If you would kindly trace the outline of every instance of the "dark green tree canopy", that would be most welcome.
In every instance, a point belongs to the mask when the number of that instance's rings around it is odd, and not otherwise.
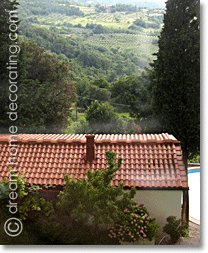
[[[199,1],[195,0],[186,0],[182,1],[176,0],[169,0],[166,4],[167,9],[164,18],[164,26],[159,39],[159,51],[153,65],[153,75],[154,91],[153,104],[156,116],[159,118],[161,125],[160,131],[166,131],[175,135],[182,143],[183,151],[186,158],[192,154],[199,151],[200,117],[200,56],[199,7]]]
[[[10,22],[9,24],[10,16],[9,11],[14,11],[16,10],[18,5],[17,1],[1,0],[0,3],[0,42],[1,40],[0,47],[0,80],[2,80],[7,75],[6,66],[7,61],[8,63],[9,53],[9,46],[11,42],[8,35],[9,33],[9,28]],[[13,15],[12,20],[18,20],[18,18]]]
[[[60,132],[66,126],[69,115],[69,109],[73,100],[74,92],[74,88],[69,76],[70,70],[68,62],[60,60],[55,55],[48,52],[44,49],[32,43],[23,43],[21,46],[22,51],[20,55],[20,71],[21,75],[20,79],[19,98],[19,111],[20,117],[18,123],[21,131],[28,132]]]
[[[60,60],[55,56],[57,55],[51,53],[31,42],[20,42],[21,51],[19,56],[18,73],[19,71],[18,94],[18,99],[17,103],[18,109],[17,113],[18,113],[17,127],[19,132],[30,133],[47,133],[62,132],[68,123],[69,111],[74,95],[74,86],[70,79],[70,68],[68,62]],[[8,132],[8,129],[11,123],[8,118],[6,113],[8,110],[8,101],[2,98],[1,103],[3,104],[1,108],[1,132]],[[4,85],[2,88],[2,94],[8,99],[8,85]]]
[[[150,112],[150,108],[149,103],[150,105],[150,86],[151,88],[150,82],[148,79],[148,74],[144,74],[140,76],[130,76],[121,78],[112,84],[111,93],[112,91],[112,98],[114,102],[122,104],[127,107],[128,107],[130,112],[132,116],[138,119],[142,117],[147,117]]]
[[[8,0],[1,0],[0,3],[0,132],[1,130],[3,125],[6,117],[5,112],[7,110],[6,106],[8,102],[8,88],[9,84],[8,75],[7,65],[6,65],[9,59],[9,47],[11,43],[11,41],[9,38],[9,17],[10,19],[9,11],[14,11],[16,10],[18,5],[17,1],[11,2]],[[17,21],[18,19],[17,17],[13,16],[13,20]]]
[[[118,123],[118,116],[116,113],[115,109],[107,102],[98,102],[96,99],[89,107],[86,113],[86,119],[87,119],[89,123],[89,127],[93,133],[114,133],[117,131]]]

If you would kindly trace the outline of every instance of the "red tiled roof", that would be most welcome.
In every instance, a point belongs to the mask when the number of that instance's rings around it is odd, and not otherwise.
[[[67,175],[71,178],[78,179],[85,178],[87,170],[105,169],[106,165],[105,152],[110,150],[116,153],[116,156],[122,158],[122,167],[115,175],[113,181],[113,185],[117,185],[122,182],[126,187],[133,187],[143,188],[180,189],[188,187],[186,171],[182,159],[182,155],[180,143],[173,135],[165,134],[116,134],[112,135],[108,134],[99,134],[95,135],[95,158],[92,163],[86,162],[86,135],[82,134],[17,134],[18,146],[17,167],[15,167],[19,172],[23,173],[28,183],[40,185],[51,185],[60,186],[64,185],[64,176]],[[9,144],[10,135],[0,135],[0,180],[8,175]]]

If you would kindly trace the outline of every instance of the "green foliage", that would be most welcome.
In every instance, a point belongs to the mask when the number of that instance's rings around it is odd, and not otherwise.
[[[118,244],[123,241],[127,241],[132,242],[136,239],[147,239],[152,240],[157,232],[155,220],[150,218],[145,207],[137,205],[133,198],[135,194],[135,189],[133,188],[128,191],[124,190],[122,184],[115,187],[112,186],[112,180],[115,174],[120,168],[122,163],[121,158],[116,159],[115,153],[106,151],[107,168],[103,170],[88,171],[85,179],[73,180],[66,175],[65,180],[66,184],[63,190],[59,193],[57,201],[53,203],[42,198],[39,193],[40,187],[26,185],[22,176],[16,177],[18,198],[17,202],[18,210],[17,217],[24,221],[24,229],[21,235],[17,238],[12,238],[14,244],[19,243],[24,244],[28,243],[33,244],[80,244],[78,245],[87,244]],[[5,209],[8,202],[8,182],[4,181],[0,183],[0,193],[4,192],[4,197],[0,199],[0,212],[1,216],[0,225],[4,225],[2,222],[8,218],[8,213]],[[11,244],[11,239],[2,230],[0,226],[0,231],[2,235],[1,239],[4,244]],[[119,228],[125,228],[125,238],[121,239]],[[133,238],[126,235],[129,230],[134,236]],[[112,236],[112,230],[116,235],[116,237]]]
[[[9,47],[12,43],[12,42],[9,38],[8,33],[9,35],[9,27],[10,23],[9,20],[15,21],[18,26],[17,9],[18,5],[17,1],[12,2],[8,0],[1,0],[0,3],[0,56],[0,133],[2,130],[6,120],[4,119],[8,116],[5,113],[6,109],[7,111],[7,106],[9,102],[8,95],[8,85],[9,87],[8,81],[8,75],[7,64],[9,57]],[[10,16],[9,11],[13,11],[11,15]]]
[[[115,172],[120,169],[121,163],[121,158],[118,159],[117,163],[115,163],[115,154],[110,152],[106,152],[106,158],[108,161],[108,168],[104,170],[97,170],[94,172],[87,171],[87,180],[71,181],[66,175],[65,182],[66,180],[66,185],[63,192],[60,193],[59,198],[58,206],[63,210],[67,210],[67,212],[71,212],[71,217],[76,220],[87,224],[91,224],[96,227],[99,224],[108,224],[108,222],[112,222],[112,219],[116,217],[116,207],[114,206],[114,202],[120,203],[124,200],[115,200],[118,196],[122,195],[122,187],[112,187],[110,184]]]
[[[102,103],[95,100],[89,107],[87,111],[86,112],[86,118],[88,121],[90,130],[94,133],[114,133],[118,131],[119,131],[119,119],[117,114],[115,110],[110,104],[106,102]]]
[[[118,12],[136,12],[138,9],[138,7],[130,4],[120,4],[112,5],[110,9],[109,10],[108,6],[104,6],[104,5],[97,4],[96,7],[96,11],[99,12],[108,13],[110,11],[111,13]]]
[[[166,5],[167,9],[164,19],[164,26],[159,39],[159,51],[157,54],[157,58],[153,65],[153,74],[152,79],[154,84],[153,101],[154,109],[156,117],[160,120],[161,126],[160,131],[167,131],[173,135],[182,142],[183,153],[186,164],[188,157],[192,154],[199,152],[200,144],[199,146],[200,140],[199,136],[200,132],[200,56],[199,7],[199,0],[186,0],[182,1],[176,0],[169,0]]]
[[[17,185],[17,191],[11,191],[9,187],[10,182],[5,179],[0,182],[0,236],[0,243],[4,245],[30,245],[47,244],[49,240],[43,237],[43,232],[42,232],[38,223],[39,220],[46,222],[53,213],[53,208],[52,203],[46,200],[41,196],[39,192],[40,188],[36,186],[31,186],[26,184],[23,176],[18,176],[12,175],[12,183]],[[15,217],[20,219],[23,225],[23,231],[19,236],[15,237],[11,237],[6,234],[4,230],[4,224],[7,219],[12,217],[8,209],[12,202],[12,206],[17,206],[17,213],[15,213]],[[13,200],[8,195],[13,192],[13,193],[17,193],[17,199]]]
[[[96,13],[95,6],[81,6],[77,3],[70,4],[69,2],[63,4],[56,1],[42,1],[38,0],[31,2],[32,1],[21,0],[21,4],[19,9],[20,15],[24,17],[20,29],[23,35],[38,44],[58,54],[65,54],[67,57],[75,59],[75,63],[73,62],[74,79],[80,80],[83,75],[91,80],[92,77],[99,78],[102,74],[110,82],[119,76],[126,75],[137,72],[148,66],[149,60],[152,54],[157,51],[157,46],[152,43],[154,39],[157,39],[158,31],[157,29],[146,30],[147,35],[128,29],[128,26],[139,16],[145,17],[146,14],[140,9],[135,6],[125,5],[118,5],[111,7],[116,9],[129,8],[127,12]],[[84,17],[73,16],[69,17],[64,13],[60,15],[58,12],[54,12],[53,9],[65,9],[75,7],[84,12]],[[148,11],[148,18],[154,14],[162,16],[160,10]],[[51,12],[51,14],[38,12],[32,13],[36,8],[44,12]],[[116,54],[112,54],[111,48],[114,50],[119,49]],[[86,51],[87,59],[81,54]],[[135,57],[130,57],[129,51]]]
[[[131,76],[123,78],[118,79],[118,81],[114,82],[111,89],[112,94],[112,98],[116,103],[120,103],[125,105],[130,108],[129,109],[132,115],[138,118],[144,117],[148,115],[150,108],[149,109],[150,95],[151,97],[149,85],[150,87],[150,84],[148,78],[147,74],[145,78],[145,76],[135,77],[137,76]]]
[[[94,85],[102,89],[106,89],[110,88],[110,84],[109,83],[104,77],[100,77],[100,78],[93,80],[92,85]]]
[[[20,0],[20,1],[22,8],[28,9],[27,10],[27,14],[30,15],[48,15],[52,13],[57,13],[62,15],[71,16],[82,16],[85,14],[77,7],[72,6],[65,4],[63,4],[63,1],[58,1],[58,5],[56,0],[50,0],[50,4],[49,5],[48,0],[32,0],[22,1]]]
[[[137,18],[129,28],[132,29],[137,29],[141,27],[144,28],[148,28],[159,29],[160,27],[160,21],[159,23],[157,19],[156,23],[154,19],[153,21],[155,22],[147,22],[140,18],[138,20]]]
[[[87,121],[85,116],[78,116],[78,118],[76,121],[75,117],[69,117],[68,123],[68,127],[66,128],[65,133],[70,134],[80,134],[90,132],[89,128],[89,124],[88,121]]]
[[[106,59],[100,55],[101,54],[93,50],[88,50],[90,51],[86,51],[80,52],[80,53],[78,57],[78,62],[84,66],[82,67],[93,67],[97,69],[101,68],[106,69],[108,65],[110,62]]]
[[[129,56],[127,52],[123,51],[123,53],[118,52],[114,54],[111,50],[111,46],[106,47],[102,47],[100,43],[102,38],[97,38],[96,35],[92,36],[87,35],[87,38],[79,38],[71,36],[66,38],[58,34],[60,31],[56,32],[52,32],[47,29],[28,25],[22,25],[20,31],[21,29],[21,34],[24,34],[26,38],[31,40],[41,46],[57,54],[63,54],[70,59],[71,63],[71,74],[74,79],[78,82],[82,82],[83,77],[89,81],[95,79],[99,79],[104,76],[107,81],[111,81],[119,76],[123,75],[127,75],[131,73],[136,71],[137,62],[135,62],[135,58],[138,59],[138,57]],[[74,29],[69,32],[74,33]],[[146,61],[145,66],[147,66],[147,59]],[[136,38],[132,38],[133,42]],[[95,39],[95,43],[91,41]],[[122,41],[126,43],[126,39]],[[105,46],[106,44],[105,40],[104,42]]]
[[[8,209],[6,212],[1,205],[0,211],[0,215],[1,219],[0,220],[0,241],[1,245],[44,245],[48,244],[47,240],[43,236],[43,235],[42,231],[38,230],[36,227],[34,222],[29,223],[31,222],[25,221],[23,223],[23,229],[22,233],[18,236],[16,237],[12,237],[7,235],[4,230],[4,225],[6,220],[12,216],[8,217]],[[43,220],[43,216],[42,214],[42,218]]]
[[[160,13],[160,11],[148,11],[148,21],[143,11],[135,6],[127,5],[115,5],[112,9],[112,13],[97,13],[94,4],[90,7],[81,4],[75,3],[51,1],[51,2],[36,0],[34,2],[30,1],[21,0],[19,11],[24,18],[20,27],[20,32],[24,40],[29,40],[57,54],[59,60],[70,64],[70,80],[74,80],[76,87],[78,111],[82,112],[88,108],[95,99],[101,102],[108,102],[120,111],[129,112],[128,106],[116,105],[112,103],[114,99],[111,98],[111,84],[120,77],[132,75],[140,73],[143,68],[147,66],[152,52],[157,51],[157,46],[153,46],[153,40],[158,40],[154,33],[156,30],[147,31],[149,36],[146,36],[142,33],[128,29],[128,26],[132,24],[136,16],[140,16],[148,22],[157,22],[153,20],[149,20],[153,13]],[[45,114],[41,108],[46,109],[44,100],[40,107],[32,113],[41,115],[36,125],[31,122],[31,129],[27,132],[54,132],[61,131],[65,128],[67,132],[96,132],[95,126],[93,130],[90,124],[87,120],[83,120],[77,122],[73,122],[65,106],[65,115],[62,110],[57,116],[57,123],[44,118]],[[132,118],[138,118],[141,122],[146,116],[142,115],[141,106],[139,106],[131,113],[132,119],[121,119],[117,117],[116,121],[109,122],[105,129],[101,126],[98,132],[118,132],[134,132],[142,128],[134,125],[139,124]],[[84,13],[84,16],[69,16],[65,13],[62,13],[62,9],[66,10],[73,7],[77,7],[80,11]],[[42,85],[41,81],[37,86],[38,92],[33,95],[36,97],[40,94],[47,93],[47,89],[38,90]],[[54,104],[53,113],[59,107]],[[68,118],[70,123],[69,127],[66,126],[67,123],[66,118]],[[127,12],[121,12],[124,8]],[[70,96],[68,102],[72,102]],[[28,121],[23,124],[29,125]],[[58,17],[61,12],[61,19]],[[50,5],[47,9],[45,5]],[[147,103],[143,108],[147,108]],[[62,77],[67,74],[63,73]],[[28,107],[28,111],[32,108]],[[32,118],[36,119],[36,115]],[[57,125],[59,121],[61,125]],[[138,44],[140,48],[138,51]]]
[[[142,205],[138,206],[140,205],[134,204],[130,209],[126,209],[124,210],[126,218],[125,219],[121,224],[117,224],[109,230],[109,237],[114,239],[116,238],[121,242],[134,242],[145,239],[152,241],[155,237],[157,233],[158,229],[158,225],[155,223],[155,219],[150,218],[146,208]]]
[[[70,79],[70,68],[68,62],[57,59],[55,55],[49,53],[42,48],[32,43],[24,43],[22,46],[22,52],[20,56],[20,70],[22,74],[20,89],[20,120],[28,126],[24,128],[24,132],[28,131],[37,132],[57,132],[62,130],[66,126],[69,113],[69,109],[73,100],[74,92],[73,84]],[[30,120],[27,118],[30,113]],[[34,66],[38,66],[35,69]]]
[[[69,119],[69,125],[65,131],[65,133],[77,133],[82,134],[83,132],[86,133],[103,133],[104,131],[107,133],[111,132],[114,133],[139,133],[141,132],[141,128],[138,122],[131,117],[130,118],[129,113],[118,113],[116,117],[118,119],[114,123],[113,125],[101,123],[101,125],[95,124],[89,124],[89,122],[86,118],[84,113],[78,113],[78,117],[77,120],[75,116],[71,116]]]
[[[116,120],[117,116],[114,109],[110,104],[106,103],[100,103],[96,100],[97,101],[94,101],[88,109],[86,115],[86,117],[90,124],[96,123],[103,122],[103,121],[107,123],[107,122],[111,122],[112,120]]]
[[[73,100],[74,94],[74,90],[73,85],[70,79],[70,70],[68,62],[58,59],[55,55],[48,52],[42,48],[35,44],[30,42],[26,43],[22,42],[21,45],[21,52],[19,58],[19,71],[20,75],[19,79],[18,100],[18,128],[19,132],[29,133],[32,132],[45,133],[62,131],[66,126],[69,114],[69,109]],[[6,116],[4,116],[1,126],[3,131],[8,131],[8,121]],[[6,115],[7,105],[3,107],[5,115]],[[8,87],[4,86],[5,93],[8,92]]]
[[[101,25],[99,24],[88,24],[87,23],[86,28],[92,29],[92,32],[95,34],[101,34],[107,32],[108,30]]]
[[[195,155],[191,155],[188,161],[190,163],[200,163],[200,154],[193,154]]]
[[[187,237],[188,235],[188,227],[187,223],[184,222],[179,219],[177,220],[175,216],[169,216],[167,219],[167,224],[164,226],[163,231],[170,235],[171,242],[174,243],[178,242],[178,240],[182,237]]]
[[[37,211],[40,212],[44,213],[44,215],[48,215],[51,213],[52,209],[52,205],[47,201],[44,198],[40,197],[39,190],[42,189],[36,186],[30,186],[26,184],[23,176],[17,176],[13,175],[13,179],[15,180],[11,181],[17,185],[17,199],[13,202],[17,203],[18,211],[16,215],[22,220],[26,220]],[[6,209],[5,208],[8,203],[10,190],[9,191],[9,186],[10,182],[8,180],[4,180],[0,182],[0,204],[2,209]]]
[[[8,199],[9,191],[8,184],[6,180],[2,180],[0,183],[0,201],[4,201],[4,200]]]
[[[151,102],[152,96],[152,84],[150,78],[150,70],[146,70],[146,72],[143,72],[141,76],[130,76],[123,78],[118,79],[116,82],[112,83],[111,89],[112,97],[111,95],[112,101],[118,103],[118,107],[115,105],[117,108],[123,108],[123,111],[128,111],[132,118],[136,119],[135,123],[137,125],[134,132],[155,132],[157,124],[153,117],[153,114]]]
[[[1,83],[7,76],[8,72],[6,69],[6,63],[8,62],[9,54],[9,45],[11,44],[11,40],[10,40],[8,35],[9,31],[9,27],[10,23],[9,21],[10,19],[16,22],[16,24],[18,24],[17,9],[18,5],[18,1],[1,0],[0,5],[0,42],[1,40],[0,49],[0,77]],[[9,14],[9,11],[12,11],[12,14]]]
[[[152,240],[156,233],[156,225],[153,219],[150,219],[146,210],[143,206],[139,206],[132,200],[136,190],[124,191],[122,185],[115,187],[111,187],[111,182],[114,175],[121,167],[121,158],[118,158],[117,163],[115,154],[111,152],[106,152],[106,158],[108,162],[108,167],[104,170],[97,170],[93,172],[89,171],[87,173],[87,179],[73,181],[67,176],[65,177],[66,185],[61,193],[60,191],[57,207],[58,230],[64,228],[64,235],[60,233],[62,239],[70,241],[72,244],[75,242],[90,244],[96,244],[107,240],[106,235],[108,235],[108,243],[118,243],[124,240],[118,236],[113,238],[112,231],[117,231],[118,227],[124,226],[128,230],[129,229],[135,232],[135,238],[145,238]],[[129,238],[125,237],[124,239],[130,241],[134,241],[134,238]],[[132,219],[136,215],[137,219],[136,222],[132,223]],[[139,231],[144,229],[144,233]],[[89,232],[86,233],[86,228]]]

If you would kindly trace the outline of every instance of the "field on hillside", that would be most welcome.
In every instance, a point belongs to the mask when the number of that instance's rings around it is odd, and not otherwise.
[[[85,27],[87,23],[89,23],[100,24],[106,27],[112,28],[128,28],[135,20],[140,18],[147,22],[149,17],[161,15],[163,11],[157,10],[158,11],[152,10],[148,10],[142,9],[132,13],[124,12],[106,13],[102,13],[96,12],[95,7],[69,5],[75,7],[76,7],[83,11],[84,15],[83,17],[71,16],[64,15],[55,13],[52,13],[46,16],[44,16],[38,15],[38,16],[38,20],[40,23],[57,24],[62,24],[66,23],[74,25],[78,25],[79,24]],[[37,15],[32,16],[34,17],[37,16]]]
[[[152,54],[157,52],[157,46],[158,36],[161,30],[162,22],[160,22],[159,27],[155,28],[147,27],[139,27],[138,29],[130,30],[129,29],[134,23],[138,19],[143,21],[144,23],[149,24],[153,20],[159,17],[161,18],[163,14],[163,10],[151,10],[138,8],[138,11],[119,11],[113,12],[107,9],[106,12],[99,12],[96,8],[96,6],[77,4],[78,5],[69,3],[60,5],[64,8],[77,8],[84,14],[79,16],[73,15],[67,15],[63,13],[54,12],[50,12],[45,15],[39,9],[35,11],[32,9],[33,5],[29,5],[31,1],[26,2],[21,0],[24,4],[22,8],[23,17],[26,12],[26,7],[28,14],[24,21],[36,26],[48,29],[48,30],[53,29],[57,34],[66,38],[71,38],[92,46],[108,48],[115,48],[125,52],[129,52],[135,55],[135,57],[141,57],[140,61],[144,63],[145,68],[153,58]],[[101,25],[106,32],[94,32],[86,25]],[[31,12],[28,12],[31,9]]]

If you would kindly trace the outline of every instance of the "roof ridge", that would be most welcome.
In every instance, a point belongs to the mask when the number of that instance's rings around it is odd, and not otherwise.
[[[160,134],[95,134],[95,143],[111,143],[113,144],[118,143],[137,144],[135,143],[147,144],[151,144],[156,143],[160,144],[167,143],[181,143],[172,135],[167,133],[164,133]],[[18,139],[15,141],[22,143],[32,143],[30,142],[41,143],[81,143],[85,144],[86,142],[86,136],[89,134],[18,134],[16,139]],[[13,135],[5,134],[0,134],[0,142],[9,142],[10,138]]]

